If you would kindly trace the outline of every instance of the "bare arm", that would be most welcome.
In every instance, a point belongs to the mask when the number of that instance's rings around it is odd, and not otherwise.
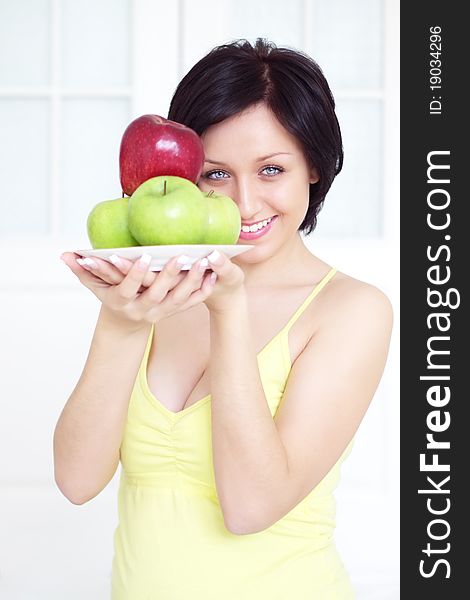
[[[176,258],[169,261],[157,276],[148,273],[148,262],[123,263],[126,275],[105,261],[94,259],[96,268],[89,272],[79,265],[72,253],[66,253],[64,260],[73,273],[103,302],[87,360],[80,378],[65,406],[56,425],[53,442],[55,477],[59,489],[73,503],[82,504],[96,496],[111,480],[119,463],[121,445],[131,393],[145,349],[152,323],[199,303],[209,295],[213,288],[208,275],[198,269],[200,260],[184,275],[180,274],[181,265],[177,264]],[[143,293],[138,293],[145,282],[145,276],[154,280]]]
[[[135,323],[119,322],[102,306],[86,363],[80,378],[65,406],[56,425],[53,442],[55,477],[58,487],[72,503],[81,504],[95,497],[111,480],[119,463],[119,451],[130,398],[134,382],[143,356],[151,325],[145,322],[138,328]]]
[[[359,426],[380,381],[387,357],[393,321],[393,311],[389,300],[378,288],[364,284],[330,299],[332,317],[323,321],[292,366],[280,404],[273,419],[263,389],[251,333],[245,290],[238,284],[238,267],[223,255],[213,267],[218,276],[218,285],[206,302],[210,311],[211,343],[210,367],[212,399],[211,409],[214,476],[226,528],[236,534],[255,533],[266,529],[281,519],[315,488],[341,457]]]
[[[216,485],[226,528],[234,534],[246,533],[245,527],[258,522],[260,506],[265,498],[274,499],[278,494],[280,484],[287,483],[288,471],[287,455],[274,421],[263,389],[252,339],[245,292],[233,293],[233,307],[225,313],[211,312],[210,319],[211,350],[210,365],[212,400],[211,409],[213,460]]]

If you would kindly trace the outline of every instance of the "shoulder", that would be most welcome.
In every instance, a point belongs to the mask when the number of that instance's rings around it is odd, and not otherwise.
[[[319,312],[321,316],[318,326],[327,326],[333,322],[360,317],[377,320],[378,318],[384,325],[393,323],[393,306],[388,296],[380,288],[373,284],[357,279],[342,272],[338,271],[330,281],[319,296]]]
[[[381,289],[374,285],[337,272],[319,295],[320,301],[317,306],[317,315],[314,319],[314,327],[301,354],[306,371],[310,370],[312,364],[323,364],[323,371],[325,375],[351,381],[352,370],[359,377],[358,388],[369,383],[371,389],[377,384],[387,359],[393,328],[393,308],[389,298]]]

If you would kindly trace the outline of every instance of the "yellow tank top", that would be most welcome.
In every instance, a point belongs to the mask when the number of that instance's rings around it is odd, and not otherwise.
[[[119,522],[114,535],[114,554],[112,566],[112,600],[348,600],[354,597],[350,580],[334,545],[335,509],[333,491],[338,482],[341,463],[351,451],[351,442],[335,465],[319,484],[290,512],[266,530],[254,534],[234,535],[225,528],[216,490],[213,468],[211,441],[210,394],[180,412],[170,411],[156,399],[149,388],[146,375],[148,357],[155,328],[152,329],[131,396],[121,450],[121,470],[118,499]],[[333,268],[310,293],[280,332],[267,343],[257,356],[260,374],[267,401],[273,417],[281,400],[291,367],[288,340],[289,329],[309,304],[334,275],[337,269]]]

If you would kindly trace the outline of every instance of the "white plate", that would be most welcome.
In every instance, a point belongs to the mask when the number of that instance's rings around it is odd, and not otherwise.
[[[248,250],[254,247],[253,245],[221,245],[204,244],[200,245],[170,245],[148,246],[141,246],[121,248],[76,250],[75,253],[83,257],[97,257],[106,260],[113,254],[133,261],[137,259],[144,253],[150,254],[152,258],[150,265],[150,270],[154,271],[158,271],[162,270],[165,264],[173,257],[183,254],[187,256],[191,259],[188,264],[183,266],[183,270],[188,270],[195,261],[206,256],[216,249],[231,258]]]

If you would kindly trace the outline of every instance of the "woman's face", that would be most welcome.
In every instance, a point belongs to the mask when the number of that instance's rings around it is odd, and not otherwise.
[[[207,192],[212,189],[217,193],[230,196],[238,206],[243,228],[272,218],[272,222],[258,230],[255,238],[253,233],[244,236],[243,230],[237,244],[251,244],[256,247],[239,257],[241,261],[256,262],[266,259],[282,247],[292,243],[308,209],[309,195],[309,184],[319,180],[316,170],[310,171],[299,142],[280,123],[265,104],[259,104],[208,128],[202,135],[205,153],[205,164],[198,185],[202,191]]]

